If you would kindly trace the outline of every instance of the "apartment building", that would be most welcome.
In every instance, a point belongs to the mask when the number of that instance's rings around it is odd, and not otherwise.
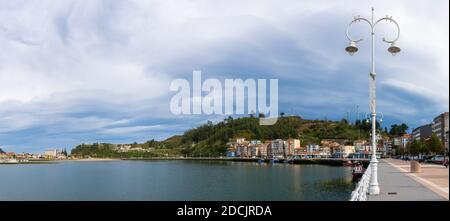
[[[285,155],[285,141],[281,139],[276,139],[271,142],[271,151],[272,157],[284,157]]]
[[[449,130],[449,112],[445,112],[441,114],[434,118],[432,128],[432,132],[438,136],[444,146],[445,144],[445,135]]]
[[[289,156],[295,155],[301,152],[301,148],[300,141],[299,139],[288,139],[286,142],[286,155]]]
[[[426,124],[421,126],[420,126],[416,128],[412,131],[412,136],[414,140],[424,140],[428,138],[432,135],[433,131],[433,124]]]

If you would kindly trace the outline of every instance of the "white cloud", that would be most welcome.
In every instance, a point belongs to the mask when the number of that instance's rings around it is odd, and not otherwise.
[[[119,134],[123,134],[141,132],[150,131],[161,128],[161,125],[155,125],[147,126],[141,125],[139,126],[134,126],[122,127],[110,128],[102,130],[100,133],[114,135]]]

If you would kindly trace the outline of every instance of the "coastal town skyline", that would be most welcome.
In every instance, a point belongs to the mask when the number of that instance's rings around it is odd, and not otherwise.
[[[273,3],[256,7],[251,1],[247,3],[232,2],[224,4],[178,2],[177,6],[162,2],[152,6],[166,9],[156,12],[143,1],[136,1],[129,4],[117,2],[63,2],[55,4],[36,2],[23,6],[15,2],[0,2],[0,49],[10,53],[0,55],[0,149],[17,152],[41,152],[49,148],[63,147],[69,150],[78,144],[99,142],[120,143],[144,142],[151,139],[162,140],[200,125],[209,120],[219,122],[229,115],[200,116],[174,116],[168,111],[170,98],[173,94],[169,89],[170,80],[182,77],[188,79],[193,70],[201,69],[205,77],[222,79],[227,78],[279,78],[279,111],[291,115],[299,115],[306,119],[337,120],[349,117],[352,122],[358,111],[361,120],[368,111],[367,75],[370,69],[369,41],[362,41],[358,55],[350,58],[343,49],[346,44],[345,27],[354,14],[369,15],[371,5],[377,9],[378,16],[393,15],[401,25],[403,34],[399,41],[404,51],[394,58],[386,53],[387,47],[377,41],[378,81],[378,106],[384,117],[384,126],[405,123],[412,129],[431,122],[436,115],[448,111],[448,58],[448,1],[442,1],[438,4],[430,4],[425,1],[399,1],[387,4],[383,1],[348,1],[344,4],[330,1],[325,4],[293,1],[286,5]],[[356,33],[366,38],[370,37],[355,29]]]
[[[222,146],[227,147],[226,151],[217,153],[222,156],[231,157],[252,157],[265,158],[303,156],[301,157],[337,158],[353,156],[369,156],[370,147],[366,132],[368,123],[367,119],[358,119],[353,122],[344,118],[339,121],[307,120],[294,115],[288,116],[281,112],[281,119],[292,119],[295,121],[301,120],[306,122],[305,125],[319,125],[322,123],[328,124],[333,127],[342,127],[358,131],[358,137],[336,138],[326,138],[312,137],[317,141],[312,142],[308,139],[302,138],[311,136],[311,134],[298,131],[298,124],[294,136],[284,139],[279,139],[287,135],[280,135],[273,139],[261,139],[251,138],[247,140],[239,135],[235,135],[227,140],[229,141]],[[409,128],[407,124],[391,125],[390,130],[379,122],[379,137],[377,143],[377,152],[384,156],[402,153],[409,150],[413,141],[424,142],[429,140],[433,135],[441,142],[443,150],[448,151],[449,139],[448,131],[449,127],[449,112],[445,112],[434,117],[431,123],[427,123],[414,128]],[[59,147],[46,148],[41,151],[33,152],[16,152],[7,149],[3,150],[0,146],[0,157],[26,159],[65,159],[72,157],[73,149],[88,147],[95,145],[107,145],[113,152],[120,153],[154,153],[155,149],[166,148],[164,142],[170,142],[170,140],[182,138],[193,131],[187,131],[182,135],[175,135],[163,141],[158,141],[154,139],[150,139],[145,142],[139,143],[135,142],[123,143],[104,143],[106,142],[80,143],[75,148],[59,146]],[[196,128],[197,131],[203,127],[222,124],[223,125],[227,124],[234,120],[257,119],[257,116],[250,116],[247,118],[240,118],[234,119],[230,117],[217,124],[210,122]],[[75,151],[75,158],[80,157],[97,157],[89,154],[83,156]],[[184,157],[178,152],[172,156]],[[290,126],[280,123],[282,128]],[[191,153],[184,156],[191,157],[195,155]],[[179,143],[179,149],[185,144]],[[171,145],[170,149],[176,147]],[[157,145],[156,142],[163,142]]]

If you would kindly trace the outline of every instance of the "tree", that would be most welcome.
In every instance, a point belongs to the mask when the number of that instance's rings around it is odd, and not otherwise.
[[[231,116],[227,117],[229,118],[224,119],[225,123],[232,123],[233,121],[233,117]]]
[[[410,144],[409,147],[409,153],[413,155],[414,156],[419,154],[421,150],[421,146],[419,142],[420,141],[418,141],[414,139]]]
[[[359,128],[363,131],[367,132],[371,130],[371,125],[370,121],[366,120],[364,120],[359,124]]]
[[[427,141],[428,147],[428,148],[430,151],[431,152],[437,154],[435,153],[440,153],[444,151],[444,149],[440,139],[438,138],[436,134],[432,134],[431,138]]]
[[[401,136],[405,134],[406,134],[407,131],[409,127],[404,123],[403,123],[400,125],[395,124],[391,125],[391,130],[390,128],[389,134],[393,136]]]
[[[398,155],[403,156],[405,154],[405,150],[403,148],[397,147],[395,150],[395,154]],[[409,149],[410,142],[409,144],[408,142],[408,146],[405,148]]]
[[[420,151],[422,154],[426,154],[430,152],[429,147],[424,139],[422,139],[419,141],[420,145]]]
[[[348,125],[348,120],[346,118],[342,118],[340,122],[340,123],[344,125]]]

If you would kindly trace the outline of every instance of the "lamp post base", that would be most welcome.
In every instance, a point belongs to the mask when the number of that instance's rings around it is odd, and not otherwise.
[[[374,186],[370,185],[369,188],[369,195],[379,195],[380,193],[380,189],[378,185],[376,186]]]
[[[375,157],[372,157],[371,161],[371,167],[370,169],[372,170],[369,188],[369,195],[376,195],[380,194],[380,190],[378,182],[377,173],[377,168],[378,160],[377,160],[375,155],[374,155]]]

